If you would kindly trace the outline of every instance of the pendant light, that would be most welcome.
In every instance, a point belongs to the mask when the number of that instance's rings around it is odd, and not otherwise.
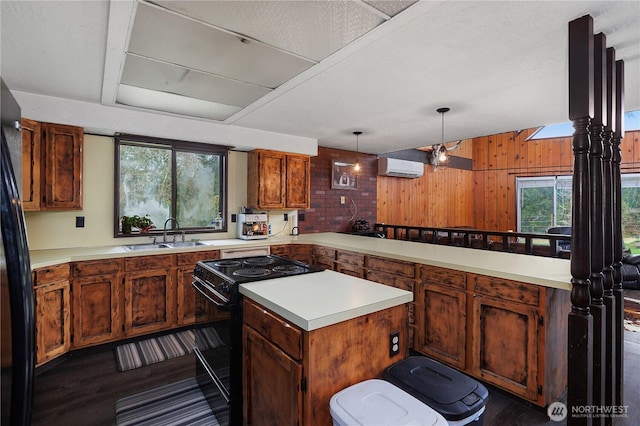
[[[435,146],[432,155],[435,161],[433,161],[434,169],[436,170],[440,167],[445,167],[448,159],[446,146],[444,144],[444,114],[451,109],[447,107],[442,107],[435,110],[441,114],[441,143]]]
[[[356,135],[356,159],[354,164],[353,167],[354,174],[359,174],[361,170],[361,165],[359,161],[359,136],[364,132],[360,131],[354,131],[353,134]]]

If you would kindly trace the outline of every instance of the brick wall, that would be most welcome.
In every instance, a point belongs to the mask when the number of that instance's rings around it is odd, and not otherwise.
[[[377,174],[377,159],[376,155],[358,154],[363,168],[357,182],[357,190],[332,189],[331,185],[332,173],[332,160],[340,160],[351,163],[355,161],[356,152],[319,147],[317,156],[311,158],[311,178],[310,209],[298,211],[305,214],[305,220],[298,223],[300,233],[329,232],[337,232],[350,231],[353,224],[351,220],[355,213],[355,218],[368,220],[371,226],[376,222]],[[341,196],[345,196],[345,204],[341,204]]]

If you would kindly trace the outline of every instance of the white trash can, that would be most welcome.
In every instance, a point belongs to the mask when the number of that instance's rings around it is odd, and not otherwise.
[[[386,381],[377,379],[371,379],[356,384],[344,389],[333,396],[330,401],[330,411],[334,426],[387,426],[391,425],[398,426],[447,426],[447,421],[443,416],[408,393]]]

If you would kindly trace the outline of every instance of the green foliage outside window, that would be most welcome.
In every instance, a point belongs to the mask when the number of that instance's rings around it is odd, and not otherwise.
[[[116,137],[116,181],[118,186],[116,190],[117,216],[149,216],[156,226],[156,231],[161,231],[166,220],[172,217],[176,219],[181,230],[197,232],[209,232],[214,230],[209,226],[219,213],[225,213],[225,196],[224,192],[226,149],[215,145],[187,143],[176,141],[158,140],[155,144],[151,138],[129,137]],[[168,230],[177,228],[174,222],[168,222]],[[120,234],[122,229],[117,229],[115,234]]]

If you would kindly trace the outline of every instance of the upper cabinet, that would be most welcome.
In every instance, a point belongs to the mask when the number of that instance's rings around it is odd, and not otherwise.
[[[282,209],[286,208],[303,209],[309,208],[310,172],[310,157],[305,155],[289,154],[281,152],[262,150],[256,150],[248,153],[248,168],[247,203],[252,207],[263,209]]]
[[[79,127],[47,123],[41,123],[27,119],[22,119],[23,163],[23,188],[24,210],[81,210],[83,206],[82,201],[83,138],[83,128]]]

